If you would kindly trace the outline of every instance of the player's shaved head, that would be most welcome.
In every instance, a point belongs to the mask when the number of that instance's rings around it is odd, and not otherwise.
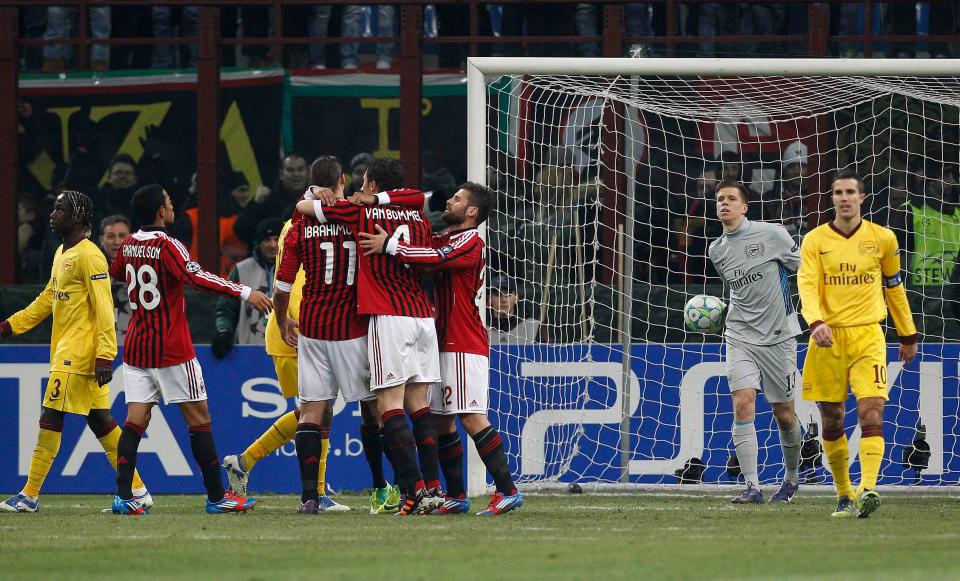
[[[343,174],[341,162],[334,156],[326,155],[319,157],[312,162],[310,170],[310,175],[311,185],[335,189],[338,185]]]
[[[469,198],[468,205],[477,208],[478,212],[476,217],[476,221],[478,225],[482,223],[486,220],[493,205],[494,198],[494,194],[492,189],[486,186],[472,182],[464,182],[460,187],[461,190],[466,190],[469,194]]]
[[[366,174],[368,182],[376,182],[379,191],[386,191],[402,188],[405,179],[403,167],[400,161],[395,159],[383,157],[374,157],[368,165]]]

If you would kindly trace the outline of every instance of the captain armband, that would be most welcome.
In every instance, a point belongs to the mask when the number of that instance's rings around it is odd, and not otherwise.
[[[883,276],[883,283],[885,288],[893,288],[902,285],[903,281],[900,273],[897,273],[889,277]]]

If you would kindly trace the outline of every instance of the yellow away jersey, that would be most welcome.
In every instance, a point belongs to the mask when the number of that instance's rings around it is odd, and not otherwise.
[[[802,304],[801,314],[810,326],[820,320],[832,327],[851,327],[881,322],[886,319],[888,302],[899,336],[904,337],[914,336],[916,332],[902,280],[899,250],[895,234],[887,228],[862,220],[859,226],[848,236],[836,229],[831,222],[818,227],[804,237],[801,247],[801,263],[798,273],[799,292]]]
[[[272,356],[282,356],[297,357],[296,349],[290,347],[282,340],[275,316],[271,313],[266,325],[265,338],[266,352]],[[288,316],[298,320],[305,276],[302,266],[297,273],[290,295]],[[283,246],[285,238],[292,225],[292,221],[287,219],[279,237],[279,249],[276,261],[277,267],[274,271],[279,271],[279,267],[283,254]]]
[[[111,282],[105,257],[99,248],[87,238],[65,251],[61,245],[55,254],[50,279],[42,292],[29,306],[10,317],[9,322],[14,333],[19,334],[29,330],[52,314],[53,318],[50,363],[52,371],[91,375],[95,373],[95,358],[113,360],[118,352],[114,322],[114,310]]]

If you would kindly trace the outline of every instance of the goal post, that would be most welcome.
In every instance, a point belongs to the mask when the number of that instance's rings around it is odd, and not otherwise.
[[[960,60],[734,59],[587,59],[483,57],[467,59],[467,179],[494,187],[498,205],[481,231],[488,246],[488,276],[480,302],[490,290],[513,296],[517,310],[504,317],[482,308],[487,324],[499,327],[505,341],[491,346],[490,420],[501,433],[513,475],[522,487],[655,485],[691,482],[737,484],[729,433],[733,420],[720,336],[687,333],[682,326],[681,305],[692,295],[724,292],[705,257],[706,244],[718,235],[711,190],[722,177],[735,176],[751,190],[750,218],[783,223],[797,239],[830,217],[829,177],[840,169],[857,169],[870,195],[863,207],[867,218],[894,229],[901,241],[908,294],[922,340],[920,359],[905,369],[896,360],[895,332],[886,321],[891,397],[885,415],[886,453],[879,484],[944,486],[960,484],[960,429],[957,361],[960,357],[959,297],[949,282],[960,247]],[[761,482],[767,486],[783,476],[777,428],[768,404],[757,398]],[[816,457],[816,408],[798,398],[797,411],[805,433],[803,476],[805,483],[831,483],[827,465]],[[487,490],[486,474],[473,446],[468,446],[468,485],[471,496]],[[847,413],[852,478],[858,480],[856,417]],[[511,335],[510,325],[526,321],[538,330],[533,340]],[[798,338],[798,356],[802,364],[806,335]]]

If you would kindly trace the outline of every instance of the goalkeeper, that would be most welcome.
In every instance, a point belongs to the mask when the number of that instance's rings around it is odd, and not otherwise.
[[[860,211],[865,197],[860,178],[852,172],[842,172],[833,180],[831,193],[836,215],[832,221],[813,230],[804,239],[801,252],[802,263],[798,277],[803,316],[811,328],[809,348],[804,367],[802,385],[803,399],[818,402],[823,423],[823,448],[832,472],[839,502],[832,516],[866,518],[880,506],[880,498],[875,488],[884,453],[883,408],[888,397],[886,344],[883,331],[879,323],[886,320],[888,304],[900,340],[899,358],[907,366],[917,354],[917,335],[902,279],[897,238],[891,230],[862,219]],[[848,397],[848,385],[857,400],[858,421],[861,428],[860,457],[862,475],[855,501],[849,473],[849,452],[844,427],[845,403]]]
[[[756,395],[761,390],[771,405],[778,425],[785,467],[785,479],[770,502],[790,502],[799,487],[798,470],[801,446],[801,432],[794,408],[795,391],[798,375],[795,337],[801,333],[788,285],[788,275],[799,267],[798,245],[781,225],[746,219],[749,194],[738,182],[724,181],[718,185],[716,195],[716,213],[724,228],[723,235],[709,245],[708,255],[729,292],[729,309],[725,320],[726,369],[734,407],[733,441],[738,460],[747,488],[731,502],[735,504],[759,504],[764,502],[758,479],[758,438],[754,423]]]

